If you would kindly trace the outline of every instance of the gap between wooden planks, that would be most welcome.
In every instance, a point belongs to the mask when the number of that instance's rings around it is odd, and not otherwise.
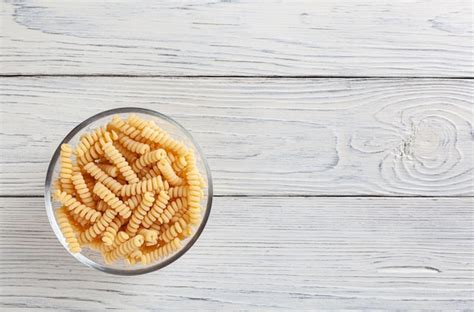
[[[435,79],[281,79],[193,78],[53,77],[1,78],[2,120],[0,127],[0,148],[1,154],[0,195],[23,196],[43,194],[43,184],[47,165],[54,150],[66,133],[84,119],[103,110],[126,106],[135,106],[153,109],[169,115],[189,129],[203,148],[212,169],[216,195],[355,196],[472,196],[474,152],[472,148],[472,134],[473,84],[471,80]]]

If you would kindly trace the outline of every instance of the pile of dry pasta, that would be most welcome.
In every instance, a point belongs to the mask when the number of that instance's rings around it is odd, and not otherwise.
[[[62,144],[60,152],[60,170],[53,197],[62,205],[56,212],[56,219],[71,252],[76,253],[81,251],[81,247],[89,247],[101,252],[106,263],[110,263],[123,259],[130,264],[140,263],[149,264],[180,249],[182,240],[193,234],[193,227],[201,222],[201,209],[200,204],[205,183],[196,166],[194,151],[172,138],[152,120],[144,120],[133,113],[125,120],[115,115],[107,125],[82,135],[75,150],[68,144]]]

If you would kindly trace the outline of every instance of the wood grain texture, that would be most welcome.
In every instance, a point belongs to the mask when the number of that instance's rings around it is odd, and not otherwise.
[[[208,225],[195,246],[179,260],[161,271],[141,276],[129,277],[112,276],[84,267],[67,253],[56,239],[47,221],[42,198],[0,198],[0,307],[53,310],[96,310],[105,308],[131,311],[144,310],[184,310],[190,307],[194,310],[261,310],[344,309],[359,310],[396,308],[400,310],[438,309],[443,310],[457,310],[468,309],[474,304],[473,295],[473,236],[472,199],[384,198],[256,198],[216,198]]]
[[[474,160],[472,116],[473,108],[473,82],[465,80],[398,79],[394,80],[334,79],[183,79],[146,78],[6,78],[2,79],[0,138],[1,161],[0,195],[41,195],[47,166],[54,150],[65,135],[81,121],[100,111],[117,107],[132,106],[151,108],[171,116],[191,131],[204,150],[210,163],[217,195],[334,195],[469,196],[474,194],[473,183]]]
[[[472,4],[470,0],[376,1],[367,0],[347,1],[300,1],[296,2],[216,1],[198,3],[194,1],[141,1],[137,2],[117,1],[77,1],[72,6],[71,2],[44,0],[17,1],[11,0],[2,4],[1,73],[6,74],[64,74],[207,75],[300,75],[371,76],[473,76],[472,55]]]

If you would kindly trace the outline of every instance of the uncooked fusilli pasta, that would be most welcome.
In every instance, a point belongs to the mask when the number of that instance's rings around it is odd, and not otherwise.
[[[164,190],[164,184],[162,180],[161,176],[143,180],[137,183],[130,184],[122,186],[121,192],[121,196],[128,196],[139,195],[146,192],[159,192],[160,190]]]
[[[146,192],[143,196],[142,200],[139,206],[134,211],[128,224],[127,223],[126,231],[130,236],[134,236],[138,231],[141,223],[143,219],[146,215],[150,209],[153,203],[154,199],[153,194],[150,192]]]
[[[165,191],[161,191],[155,201],[152,207],[145,217],[142,223],[142,224],[145,228],[149,228],[160,216],[166,208],[167,204],[169,200],[169,196]]]
[[[135,183],[139,182],[139,180],[135,173],[131,168],[128,163],[125,159],[118,151],[110,141],[103,146],[103,148],[106,158],[118,168],[125,179],[130,183]]]
[[[82,248],[91,248],[101,253],[106,263],[122,260],[130,265],[141,263],[146,265],[168,256],[181,248],[182,241],[186,241],[193,234],[201,220],[201,204],[206,184],[197,167],[194,151],[172,137],[152,120],[145,120],[132,113],[125,120],[115,115],[108,124],[83,134],[74,148],[68,144],[61,144],[59,159],[60,167],[58,176],[54,181],[53,198],[61,203],[62,207],[56,210],[56,219],[71,252],[80,252]]]
[[[101,213],[92,208],[86,206],[80,202],[76,200],[73,196],[65,192],[61,192],[58,190],[55,194],[55,198],[65,206],[70,213],[77,215],[91,222],[95,222],[101,215]]]
[[[68,245],[69,250],[73,253],[77,253],[81,251],[81,250],[80,246],[76,237],[76,235],[72,227],[69,219],[66,212],[65,208],[63,207],[64,208],[57,209],[55,213],[56,213],[57,222],[60,229]]]
[[[74,194],[74,187],[71,179],[72,179],[73,168],[72,161],[71,156],[72,158],[72,147],[68,144],[62,144],[60,151],[60,167],[61,165],[59,176],[61,190],[69,194]]]
[[[139,142],[134,140],[127,136],[123,134],[119,134],[119,141],[125,148],[134,153],[142,154],[142,155],[150,151],[150,147],[148,144]]]
[[[120,216],[126,218],[130,217],[131,213],[131,209],[127,206],[106,187],[101,183],[99,182],[98,181],[94,188],[93,192],[97,195],[109,205],[110,207],[118,212]]]

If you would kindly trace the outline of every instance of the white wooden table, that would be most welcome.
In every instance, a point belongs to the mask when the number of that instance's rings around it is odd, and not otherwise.
[[[349,309],[353,310],[412,309],[470,310],[474,305],[473,195],[474,191],[472,3],[468,0],[348,1],[257,2],[253,1],[192,2],[188,1],[28,1],[3,1],[1,14],[0,211],[0,310],[86,311],[113,310],[257,310]],[[125,106],[148,107],[172,116],[192,132],[208,157],[215,182],[215,199],[208,225],[198,242],[184,257],[159,272],[133,277],[112,276],[84,267],[65,252],[49,227],[43,203],[43,182],[50,157],[63,136],[79,122],[102,110]]]

